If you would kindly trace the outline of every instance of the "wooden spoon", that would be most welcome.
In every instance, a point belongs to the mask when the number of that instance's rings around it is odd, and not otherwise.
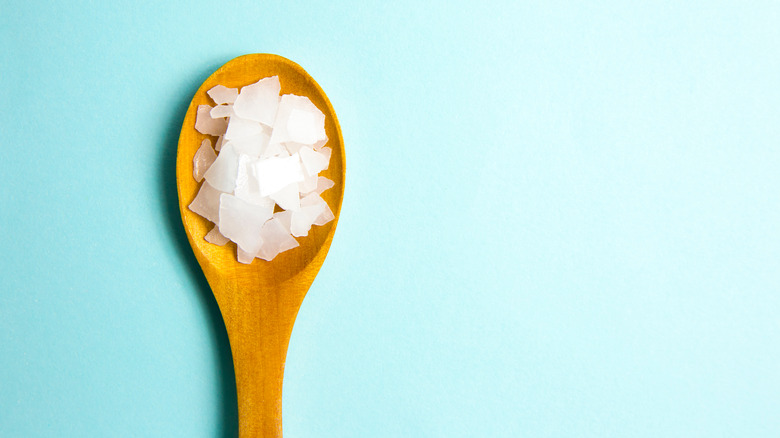
[[[180,211],[187,236],[196,257],[212,289],[224,320],[231,346],[236,376],[240,438],[282,436],[282,381],[287,349],[295,318],[303,299],[321,266],[330,246],[338,219],[343,195],[345,166],[343,139],[335,113],[326,95],[317,83],[297,64],[280,56],[268,54],[250,54],[233,59],[213,73],[198,89],[185,116],[178,146],[176,171]],[[231,241],[224,247],[205,242],[204,237],[212,225],[205,219],[190,211],[188,207],[201,185],[193,179],[193,157],[205,136],[194,129],[197,106],[202,104],[215,105],[205,93],[218,84],[233,88],[244,86],[273,75],[279,75],[282,94],[306,95],[326,116],[325,126],[332,152],[329,168],[320,174],[334,181],[336,186],[324,192],[322,196],[334,212],[336,219],[323,226],[313,226],[308,236],[298,239],[300,247],[281,253],[271,262],[257,259],[248,265],[237,263],[236,246]]]

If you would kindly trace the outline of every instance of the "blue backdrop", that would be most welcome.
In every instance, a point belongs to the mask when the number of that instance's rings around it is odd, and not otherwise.
[[[174,160],[180,124],[193,93],[210,73],[235,56],[258,52],[278,53],[301,64],[328,93],[342,124],[347,153],[347,184],[341,219],[330,253],[301,310],[290,346],[284,389],[285,437],[772,437],[780,435],[780,250],[780,6],[774,2],[557,2],[255,2],[30,1],[0,5],[0,251],[0,437],[233,437],[237,427],[232,362],[219,312],[183,234],[176,200]]]

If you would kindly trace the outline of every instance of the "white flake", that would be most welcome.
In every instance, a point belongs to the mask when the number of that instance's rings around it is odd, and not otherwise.
[[[299,183],[299,192],[302,194],[307,194],[317,189],[318,183],[318,178],[316,175],[312,176],[305,173],[304,171],[304,180]]]
[[[225,133],[225,139],[228,140],[236,139],[244,137],[248,137],[260,134],[264,132],[263,126],[258,122],[237,117],[231,117]]]
[[[269,143],[261,155],[261,158],[278,157],[286,157],[291,155],[282,144],[276,143],[270,143],[270,140]]]
[[[290,141],[308,145],[312,145],[322,140],[327,138],[324,125],[325,117],[321,112],[314,112],[293,108],[288,116],[286,130],[287,128],[288,137]]]
[[[326,144],[327,144],[328,140],[327,138],[324,139],[317,142],[312,146],[314,150],[318,150]]]
[[[273,131],[270,142],[272,143],[283,143],[293,141],[290,137],[288,130],[288,122],[293,110],[300,110],[315,113],[321,113],[317,107],[306,97],[289,94],[281,96],[275,120],[273,124]]]
[[[210,184],[215,188],[223,192],[229,193],[234,190],[238,164],[238,156],[230,143],[225,143],[216,159],[206,172],[204,176],[206,180]]]
[[[210,116],[215,119],[220,118],[230,117],[234,115],[233,110],[233,105],[229,104],[222,105],[218,105],[214,107],[210,110]]]
[[[325,177],[321,176],[320,175],[317,179],[316,194],[320,195],[325,191],[328,189],[332,188],[335,184],[333,181]]]
[[[250,254],[256,254],[262,245],[262,239],[260,235],[260,231],[263,225],[273,215],[273,207],[261,206],[248,203],[230,194],[222,194],[220,198],[219,217],[219,230],[226,237],[235,242],[242,249]]]
[[[282,224],[287,232],[291,231],[290,230],[291,222],[293,211],[282,211],[274,213],[273,217],[277,220]]]
[[[332,155],[332,149],[329,147],[323,147],[317,150],[317,152],[321,154],[325,157],[327,162],[329,163]],[[326,168],[327,170],[327,165]]]
[[[263,240],[263,244],[257,255],[257,257],[270,261],[280,253],[299,246],[299,244],[288,232],[278,219],[274,218],[265,223],[261,231],[261,237]]]
[[[318,193],[311,193],[301,199],[301,206],[311,206],[320,204],[324,204],[325,202]]]
[[[321,226],[326,224],[335,218],[335,216],[327,203],[323,202],[323,209],[319,216],[314,220],[313,225]]]
[[[246,155],[240,155],[239,160],[235,190],[235,196],[249,203],[273,207],[274,201],[268,197],[260,195],[259,185],[252,169],[254,164],[258,160]]]
[[[284,148],[290,153],[288,154],[293,154],[299,151],[301,147],[306,146],[302,144],[294,142],[285,142],[284,144]]]
[[[281,88],[278,76],[275,76],[262,79],[254,84],[244,86],[241,90],[234,104],[234,111],[240,117],[262,123],[269,126],[273,126],[279,102],[279,93]]]
[[[290,229],[292,236],[300,237],[308,235],[308,233],[312,225],[321,214],[323,210],[322,205],[317,204],[315,205],[303,206],[297,211],[292,212]]]
[[[203,134],[217,136],[224,134],[227,127],[227,120],[221,118],[215,119],[211,117],[210,113],[211,107],[208,105],[199,105],[196,114],[196,122],[195,126],[196,130]]]
[[[217,85],[206,92],[212,99],[216,104],[227,104],[235,102],[238,92],[238,88],[229,88],[222,85]]]
[[[301,199],[300,210],[292,212],[290,228],[291,234],[297,237],[306,236],[311,227],[327,207],[325,202],[317,193],[312,193]]]
[[[215,226],[205,235],[204,239],[210,243],[220,246],[224,245],[230,240],[221,234],[219,230],[217,225],[213,225]]]
[[[264,130],[262,133],[236,139],[229,140],[235,149],[237,153],[249,155],[256,158],[259,157],[266,148],[270,137]]]
[[[270,158],[255,162],[253,166],[254,174],[258,181],[260,190],[262,196],[269,196],[284,188],[290,184],[299,182],[303,180],[303,174],[298,153],[289,157],[279,158]]]
[[[247,264],[251,264],[254,259],[257,256],[254,254],[250,254],[250,253],[243,250],[239,247],[237,245],[237,259],[240,263]]]
[[[219,199],[222,193],[204,181],[194,199],[188,207],[193,212],[207,219],[212,222],[217,223],[219,216]]]
[[[305,146],[300,149],[299,154],[303,165],[308,175],[313,176],[317,175],[320,172],[328,168],[330,154],[324,152],[327,148],[323,148],[319,151],[314,151],[311,147]]]
[[[216,159],[217,156],[211,146],[211,142],[208,138],[204,139],[199,149],[197,150],[193,159],[193,175],[196,181],[199,182],[203,180],[203,176],[206,171]]]
[[[298,183],[292,183],[282,189],[270,195],[270,198],[278,204],[283,209],[293,211],[300,209],[300,200],[298,187]]]

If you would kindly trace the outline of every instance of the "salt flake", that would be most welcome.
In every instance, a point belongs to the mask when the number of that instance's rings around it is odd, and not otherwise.
[[[325,191],[334,186],[335,184],[333,181],[325,177],[321,176],[320,175],[317,179],[316,194],[320,195]]]
[[[215,119],[220,118],[230,117],[234,115],[233,108],[232,104],[225,104],[223,105],[218,105],[214,107],[210,110],[210,116]]]
[[[256,256],[268,261],[273,259],[280,253],[299,246],[299,243],[291,236],[286,228],[282,225],[278,219],[274,218],[265,223],[261,231],[261,237],[264,243]]]
[[[303,180],[303,173],[298,153],[289,157],[279,158],[269,158],[264,160],[260,160],[254,163],[253,170],[259,184],[260,191],[262,196],[268,196],[273,194],[284,188],[290,184],[299,182]]]
[[[207,242],[220,246],[224,245],[230,240],[220,233],[218,226],[215,225],[204,237]]]
[[[196,114],[196,122],[195,126],[196,130],[203,134],[217,136],[224,134],[227,127],[227,120],[220,118],[212,118],[210,114],[211,108],[209,105],[199,105]]]
[[[237,117],[231,117],[226,129],[225,136],[226,140],[236,139],[244,137],[248,137],[260,134],[264,132],[263,126],[258,122]]]
[[[269,126],[273,126],[276,115],[279,102],[279,93],[281,88],[278,76],[272,76],[261,80],[254,84],[244,86],[241,90],[234,104],[234,112],[240,117],[262,123]]]
[[[238,153],[245,154],[256,158],[260,156],[266,148],[270,137],[267,133],[263,131],[258,134],[253,135],[230,140],[229,141]]]
[[[260,195],[259,185],[252,169],[254,164],[257,160],[255,158],[245,155],[240,155],[239,160],[234,195],[249,203],[273,207],[274,201],[268,197]]]
[[[196,181],[198,182],[202,181],[204,174],[216,159],[217,156],[211,146],[211,141],[208,139],[204,139],[199,149],[197,150],[193,159],[193,175]]]
[[[242,250],[242,248],[241,247],[237,247],[237,260],[241,263],[245,264],[249,264],[253,261],[256,256],[256,254],[250,253],[246,251]]]
[[[229,88],[222,85],[218,85],[207,91],[207,93],[217,105],[224,104],[230,104],[235,102],[238,92],[238,88]]]
[[[300,200],[298,187],[298,183],[292,183],[273,194],[269,197],[283,209],[293,211],[300,209]]]
[[[307,145],[312,145],[322,140],[327,138],[324,125],[325,117],[321,112],[314,112],[293,108],[288,117],[286,126],[288,137],[290,141]]]
[[[233,191],[235,186],[235,182],[238,166],[238,156],[231,144],[227,143],[223,145],[222,149],[214,162],[205,173],[204,176],[207,182],[220,191],[228,193]]]
[[[235,242],[242,249],[251,254],[256,254],[262,244],[262,239],[259,234],[263,224],[273,215],[273,208],[248,203],[230,194],[222,194],[220,198],[219,213],[219,230],[226,237]]]
[[[212,222],[217,223],[219,218],[219,199],[222,193],[222,192],[213,187],[207,182],[203,182],[196,196],[188,208],[195,213],[207,219]]]
[[[322,151],[330,148],[324,148],[320,151],[315,151],[306,145],[299,150],[301,161],[308,175],[313,176],[328,168],[330,154]]]

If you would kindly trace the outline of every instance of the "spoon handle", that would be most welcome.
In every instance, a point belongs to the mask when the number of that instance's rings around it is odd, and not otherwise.
[[[239,438],[282,438],[282,385],[287,349],[297,311],[310,283],[286,282],[270,288],[239,289],[239,283],[229,285],[233,292],[214,294],[220,297],[233,297],[230,303],[219,303],[229,337],[235,370],[239,421]]]
[[[258,324],[239,334],[236,329],[230,335],[237,389],[239,425],[239,438],[282,437],[282,384],[285,352],[274,343],[269,342],[267,337],[260,338],[248,334],[253,329],[259,332],[267,332],[270,327],[265,324]]]

